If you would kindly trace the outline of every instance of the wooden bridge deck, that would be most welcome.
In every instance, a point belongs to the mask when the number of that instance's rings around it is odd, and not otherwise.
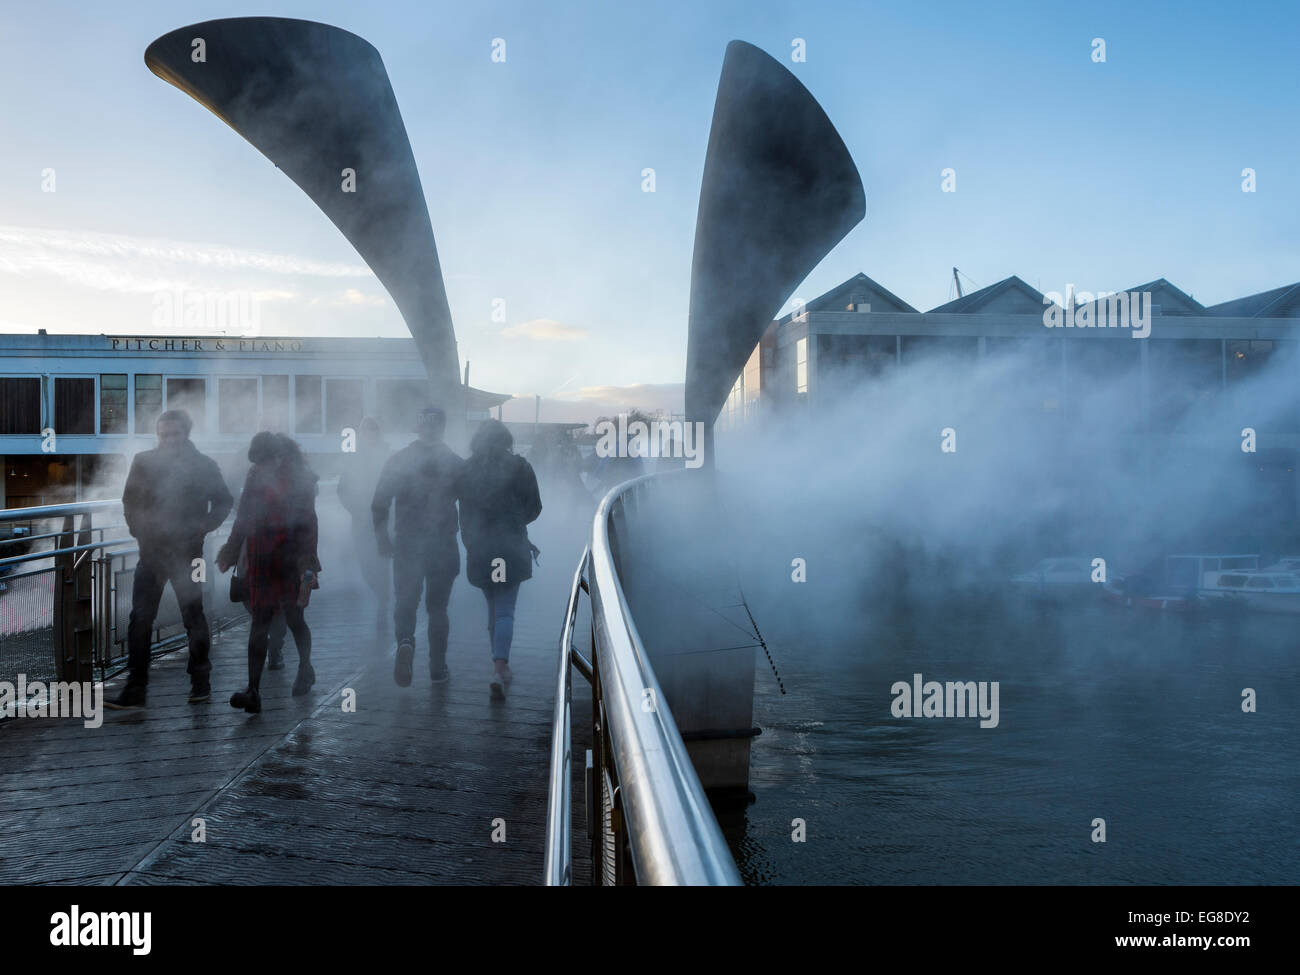
[[[412,686],[399,689],[392,679],[392,649],[376,652],[366,623],[374,614],[356,593],[319,592],[309,610],[317,683],[308,697],[290,697],[296,658],[291,636],[285,643],[286,669],[263,675],[263,712],[255,717],[229,707],[228,696],[245,684],[247,625],[241,624],[214,638],[211,701],[190,706],[184,651],[154,661],[147,711],[105,713],[102,727],[88,730],[79,719],[18,718],[0,724],[0,884],[314,884],[537,883],[541,882],[556,646],[571,565],[556,557],[521,589],[511,664],[516,676],[507,701],[490,701],[487,679],[491,669],[482,596],[459,577],[452,595],[448,685],[430,685],[421,612]],[[575,880],[590,875],[582,843],[575,840]],[[589,714],[584,681],[575,681],[575,714]],[[356,713],[342,710],[344,687],[356,691]],[[581,824],[582,786],[580,774],[574,792],[575,820]],[[505,842],[493,842],[495,821],[504,821]],[[196,818],[204,820],[205,841],[193,840]]]

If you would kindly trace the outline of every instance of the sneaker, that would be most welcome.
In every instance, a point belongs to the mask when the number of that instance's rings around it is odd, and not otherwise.
[[[234,693],[230,700],[230,705],[235,708],[243,710],[251,714],[261,713],[261,700],[259,690],[247,688],[243,691]]]
[[[269,651],[268,670],[273,671],[283,670],[285,666],[283,650],[279,650]]]
[[[127,685],[116,698],[104,700],[104,707],[114,710],[143,710],[146,706],[146,692],[144,688]]]
[[[430,670],[431,682],[434,684],[443,684],[449,681],[450,674],[445,662],[438,663],[430,662]]]
[[[188,699],[188,703],[202,703],[210,700],[210,687],[206,685],[193,685]]]
[[[398,645],[394,670],[394,678],[397,685],[403,687],[409,687],[412,681],[414,648],[413,641],[404,640]]]
[[[504,700],[506,696],[506,688],[507,682],[502,674],[494,671],[489,681],[490,695],[492,700]]]
[[[311,689],[314,684],[316,676],[313,667],[309,663],[304,665],[300,665],[297,675],[291,690],[292,696],[299,697],[306,695]]]

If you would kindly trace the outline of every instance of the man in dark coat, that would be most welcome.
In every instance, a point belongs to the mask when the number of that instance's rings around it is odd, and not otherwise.
[[[128,630],[129,668],[128,682],[118,698],[105,702],[108,707],[121,710],[145,707],[152,632],[164,586],[170,581],[179,604],[189,643],[190,704],[208,700],[210,693],[210,632],[203,608],[201,584],[195,580],[196,561],[202,558],[204,537],[223,523],[234,502],[215,461],[199,452],[189,438],[193,422],[184,410],[167,410],[157,420],[158,447],[134,456],[123,493],[123,512],[129,532],[139,543],[139,560],[135,570]]]
[[[445,414],[440,408],[430,407],[417,414],[418,439],[392,456],[383,466],[370,507],[379,556],[393,559],[394,618],[397,647],[394,676],[398,686],[410,686],[415,645],[414,630],[422,588],[425,594],[428,628],[430,676],[434,683],[444,683],[449,677],[445,659],[449,632],[447,607],[454,580],[460,569],[456,491],[463,459],[444,444]],[[390,538],[388,528],[390,506],[394,509],[395,541]]]

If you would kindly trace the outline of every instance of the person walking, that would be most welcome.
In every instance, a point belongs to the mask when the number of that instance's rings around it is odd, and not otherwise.
[[[488,419],[481,424],[471,440],[471,455],[464,465],[458,489],[462,537],[466,550],[466,575],[471,584],[483,591],[487,604],[489,640],[494,669],[489,684],[492,698],[503,699],[513,676],[508,664],[513,635],[515,608],[520,584],[532,576],[532,559],[538,552],[528,539],[527,526],[538,518],[543,508],[535,474],[528,461],[512,453],[513,439],[507,427],[500,420]]]
[[[379,556],[393,560],[394,626],[397,643],[393,678],[399,686],[408,687],[412,681],[416,618],[422,588],[425,595],[430,678],[437,685],[450,679],[446,659],[449,626],[447,608],[452,586],[460,570],[456,492],[463,459],[444,444],[446,414],[438,407],[427,407],[416,416],[417,440],[395,453],[383,466],[371,502],[372,524]],[[393,511],[395,541],[390,537],[388,527],[390,507]]]
[[[387,641],[390,594],[390,572],[384,560],[379,557],[375,540],[371,507],[381,470],[391,454],[384,440],[378,419],[367,416],[358,425],[355,453],[344,455],[345,466],[339,480],[337,491],[340,501],[351,516],[353,555],[361,575],[373,593],[376,601],[375,647],[382,650]]]
[[[247,543],[247,601],[252,620],[249,631],[247,688],[232,695],[230,705],[254,714],[261,711],[260,681],[267,653],[269,631],[276,612],[281,612],[298,648],[298,672],[291,691],[296,698],[308,694],[316,678],[311,662],[311,634],[303,613],[312,589],[319,588],[317,577],[321,569],[317,554],[318,523],[315,508],[317,476],[310,470],[297,444],[286,436],[262,431],[254,436],[247,454],[252,465],[245,482],[231,535],[218,554],[218,568],[223,573],[239,560],[241,548]]]
[[[283,649],[288,632],[288,625],[283,610],[277,606],[274,611],[268,630],[268,640],[265,670],[278,671],[285,668]],[[253,609],[248,599],[248,543],[246,539],[241,547],[239,557],[235,565],[231,589],[232,601],[242,601],[252,617]],[[277,442],[287,442],[287,450],[297,450],[297,445],[289,438],[276,434]],[[305,631],[309,653],[310,629],[295,633],[295,645],[302,657],[302,648],[298,646],[299,636]],[[234,595],[238,590],[238,600]]]
[[[201,584],[195,580],[196,560],[202,560],[204,537],[222,524],[234,503],[216,462],[198,451],[189,438],[193,421],[184,410],[167,410],[156,421],[158,446],[133,457],[123,492],[123,513],[128,530],[139,544],[139,559],[134,575],[128,630],[129,676],[121,695],[104,705],[120,711],[146,707],[151,636],[163,590],[170,581],[179,605],[189,647],[190,704],[206,701],[210,695],[210,632],[203,608]]]

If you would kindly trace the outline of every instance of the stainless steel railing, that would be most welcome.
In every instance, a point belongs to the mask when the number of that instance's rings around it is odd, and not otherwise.
[[[593,685],[593,747],[587,769],[588,826],[593,849],[593,880],[603,884],[690,885],[740,885],[740,876],[662,692],[633,618],[618,574],[628,539],[621,529],[644,495],[667,478],[690,476],[684,471],[642,476],[617,486],[602,499],[593,521],[591,543],[575,571],[559,643],[544,879],[548,885],[571,885],[571,666],[576,667]],[[582,590],[589,591],[592,620],[592,656],[588,662],[572,643]]]
[[[137,545],[122,523],[120,499],[0,509],[0,558],[0,679],[22,672],[33,678],[70,680],[105,679],[126,660],[126,634]],[[165,603],[154,623],[153,652],[170,650],[184,640],[179,613]],[[233,617],[209,572],[205,588],[213,632],[222,629],[227,617]],[[100,515],[110,518],[106,524],[93,524]],[[217,543],[215,532],[207,544]]]

